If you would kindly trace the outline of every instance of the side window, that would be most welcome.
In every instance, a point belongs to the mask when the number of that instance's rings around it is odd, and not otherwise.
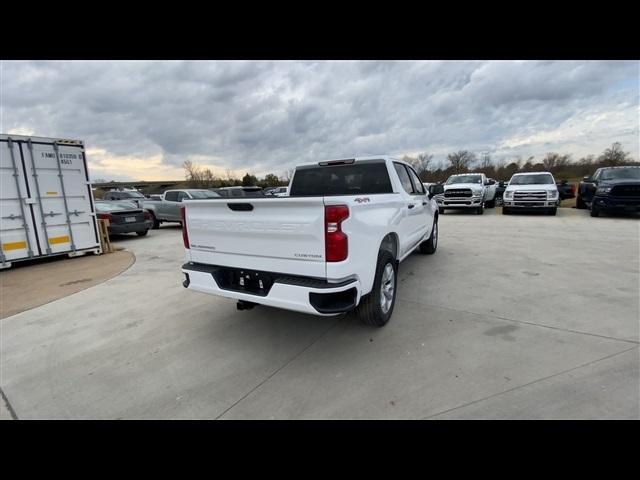
[[[407,171],[403,165],[398,163],[394,163],[394,166],[404,190],[409,194],[413,194],[413,188],[411,180]]]
[[[187,193],[183,192],[178,192],[177,200],[178,202],[182,202],[185,199],[189,199],[189,197]]]
[[[236,197],[244,197],[244,191],[241,189],[234,189],[232,190],[231,191],[231,196]]]
[[[178,193],[180,192],[174,191],[170,191],[165,194],[165,200],[168,201],[177,202],[178,200]]]
[[[414,192],[417,194],[425,194],[425,190],[423,185],[415,171],[411,168],[407,168],[410,174],[411,180],[413,181],[414,187]]]

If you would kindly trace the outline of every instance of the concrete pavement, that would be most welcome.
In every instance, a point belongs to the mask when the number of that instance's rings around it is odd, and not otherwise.
[[[238,313],[232,301],[187,291],[181,285],[182,241],[179,228],[165,226],[143,238],[123,238],[116,241],[136,254],[136,263],[123,274],[95,287],[0,321],[1,347],[0,385],[18,418],[415,418],[639,418],[639,221],[631,218],[590,218],[586,212],[560,208],[556,217],[521,215],[502,216],[490,209],[482,216],[451,212],[441,217],[439,247],[435,256],[414,255],[401,264],[398,299],[391,322],[382,329],[365,328],[352,314],[339,318],[315,317],[263,307]]]

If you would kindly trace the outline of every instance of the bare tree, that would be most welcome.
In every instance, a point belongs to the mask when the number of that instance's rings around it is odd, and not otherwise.
[[[630,161],[630,156],[629,152],[623,152],[622,146],[620,142],[614,142],[611,147],[606,149],[600,156],[597,160],[604,166],[610,166],[621,165]]]
[[[570,155],[568,154],[562,155],[554,152],[550,152],[545,155],[542,161],[544,168],[549,171],[554,172],[559,170],[567,166],[570,162]]]
[[[467,171],[476,159],[475,154],[466,150],[461,150],[447,155],[447,159],[453,169],[455,173],[461,173]]]
[[[202,171],[200,167],[189,160],[183,162],[183,167],[185,171],[185,175],[186,179],[190,186],[195,187],[199,187],[202,180]]]

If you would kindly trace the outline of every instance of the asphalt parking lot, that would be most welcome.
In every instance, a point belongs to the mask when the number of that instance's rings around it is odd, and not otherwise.
[[[122,237],[115,242],[136,254],[136,264],[117,277],[67,297],[1,320],[1,388],[16,417],[22,419],[475,419],[640,418],[639,320],[640,316],[639,223],[637,218],[590,218],[588,212],[560,208],[557,216],[521,215],[502,216],[492,209],[481,216],[451,212],[441,217],[439,251],[433,256],[414,255],[401,264],[398,299],[391,322],[381,330],[363,326],[353,314],[338,318],[316,317],[264,307],[238,312],[233,301],[184,290],[182,284],[183,247],[179,228],[167,225],[145,237]]]

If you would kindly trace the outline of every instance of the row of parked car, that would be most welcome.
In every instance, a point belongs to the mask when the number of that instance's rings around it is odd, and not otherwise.
[[[227,197],[233,198],[256,197],[277,197],[287,195],[288,187],[272,187],[263,189],[255,186],[237,186],[212,189],[178,189],[168,190],[159,195],[154,194],[147,196],[136,190],[130,189],[112,190],[105,193],[102,199],[95,202],[97,214],[99,219],[109,220],[109,234],[116,234],[135,233],[140,236],[146,236],[149,229],[157,229],[163,222],[181,222],[180,209],[182,200],[207,199]]]
[[[596,217],[605,212],[640,212],[640,166],[599,167],[591,176],[585,176],[577,187],[564,180],[557,183],[551,172],[531,172],[514,174],[508,182],[494,180],[481,173],[467,173],[450,176],[443,185],[444,191],[435,197],[440,215],[448,210],[461,209],[470,210],[482,215],[484,209],[502,205],[502,214],[507,215],[517,211],[542,210],[553,216],[562,200],[576,197],[576,209],[590,209],[591,216]],[[135,190],[116,190],[105,193],[103,200],[96,201],[97,217],[110,220],[110,234],[135,233],[141,236],[146,235],[149,229],[157,229],[163,222],[181,222],[180,209],[183,200],[222,198],[269,197],[288,196],[288,187],[275,187],[267,188],[238,186],[214,189],[180,189],[168,190],[161,195],[151,195],[147,197]],[[432,184],[424,183],[425,189]]]
[[[561,200],[575,197],[575,186],[569,185],[566,181],[556,182],[552,174],[548,172],[515,173],[508,182],[498,182],[482,173],[469,173],[450,176],[444,184],[444,193],[436,197],[440,214],[445,213],[449,209],[467,209],[482,215],[484,208],[492,208],[498,205],[503,204],[503,214],[508,214],[515,210],[526,209],[543,209],[554,216]]]
[[[543,210],[552,215],[556,214],[558,206],[562,200],[576,198],[576,209],[589,209],[591,216],[598,217],[602,213],[629,212],[640,212],[640,166],[629,166],[603,167],[596,170],[593,175],[584,177],[577,187],[564,180],[557,182],[550,172],[531,172],[514,174],[508,182],[497,182],[480,173],[452,175],[444,184],[444,193],[436,197],[440,214],[449,209],[470,209],[481,215],[485,207],[491,208],[499,204],[503,205],[502,213],[506,215],[516,211],[529,210]]]

